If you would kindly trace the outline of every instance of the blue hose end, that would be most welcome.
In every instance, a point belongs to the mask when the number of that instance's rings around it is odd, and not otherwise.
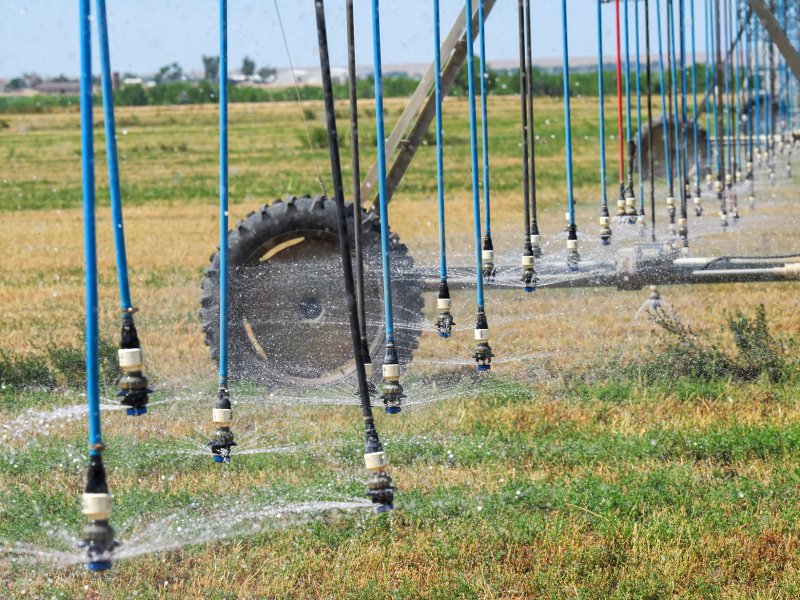
[[[213,455],[213,461],[216,463],[229,463],[231,458],[227,458],[220,455]]]
[[[528,293],[532,293],[534,292],[534,288],[530,286],[526,286],[525,288],[524,286],[524,292]]]
[[[439,333],[439,337],[443,338],[447,338],[451,337],[451,334],[447,332],[444,332],[440,331]]]
[[[400,406],[386,406],[386,414],[398,414],[402,411]]]
[[[602,239],[602,245],[605,246],[609,246],[611,242],[610,243],[610,239]]]
[[[127,416],[140,416],[148,413],[146,405],[145,407],[131,407],[127,408],[126,413]]]
[[[102,572],[108,570],[112,568],[112,561],[108,560],[103,560],[99,561],[91,561],[87,563],[87,569],[92,572]]]
[[[491,368],[491,366],[489,365],[477,365],[477,370],[480,372],[489,371]]]
[[[386,513],[394,509],[394,507],[392,503],[387,503],[389,504],[377,504],[375,507],[375,511],[377,514],[381,514]]]

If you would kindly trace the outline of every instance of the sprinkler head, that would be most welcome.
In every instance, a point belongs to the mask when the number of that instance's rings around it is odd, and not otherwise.
[[[394,493],[397,488],[393,485],[391,477],[385,471],[381,470],[373,473],[367,484],[367,494],[375,506],[376,513],[381,514],[393,510]]]
[[[400,374],[400,369],[396,349],[392,346],[387,346],[386,354],[384,359],[383,368],[383,376],[384,380],[381,387],[381,395],[385,408],[387,414],[398,414],[401,410],[401,404],[402,400],[405,396],[402,386],[399,382]]]
[[[721,194],[723,190],[723,186],[721,180],[717,179],[716,181],[715,179],[714,186],[715,192],[719,195]]]
[[[699,194],[699,189],[697,195],[693,199],[694,209],[697,217],[701,217],[703,213],[702,200]]]
[[[477,343],[476,349],[472,356],[476,361],[477,371],[487,371],[491,369],[491,359],[493,356],[492,349],[489,343],[489,333],[488,322],[484,312],[479,312],[476,325],[474,332],[474,336]]]
[[[630,223],[635,223],[635,218],[637,214],[635,203],[635,197],[631,188],[626,192],[625,205],[625,216],[627,216]]]
[[[624,217],[626,213],[626,191],[624,182],[620,182],[620,193],[616,205],[617,205],[616,216],[620,218]]]
[[[712,175],[710,172],[706,174],[705,180],[709,190],[713,189],[713,180]]]
[[[214,462],[219,463],[229,463],[230,459],[231,449],[237,445],[234,440],[234,436],[230,428],[233,421],[231,405],[227,388],[221,386],[218,393],[218,399],[212,412],[212,420],[217,428],[214,432],[212,440],[207,443],[211,450]]]
[[[541,246],[541,238],[538,233],[534,233],[530,235],[530,240],[534,257],[538,259],[542,257],[543,253]],[[538,228],[535,230],[538,231]]]
[[[437,300],[437,308],[439,311],[439,319],[437,320],[436,327],[439,333],[440,337],[449,338],[452,333],[452,328],[455,323],[451,314],[451,300],[447,280],[443,277],[440,282],[439,293]]]
[[[117,383],[119,390],[117,396],[121,398],[121,404],[127,406],[126,415],[131,416],[140,416],[147,412],[148,395],[153,392],[148,386],[148,380],[143,374],[143,357],[141,348],[120,348],[118,352],[119,365],[123,372]]]
[[[599,220],[601,229],[600,230],[600,237],[603,245],[609,245],[612,234],[610,227],[610,220],[609,216],[605,215],[600,217]]]
[[[679,223],[678,234],[681,239],[684,248],[688,247],[688,227],[686,218],[680,218]]]
[[[675,217],[676,215],[675,198],[671,195],[667,197],[666,202],[670,223],[674,223]]]
[[[733,206],[731,210],[731,214],[733,219],[736,220],[740,219],[739,218],[738,208],[735,206]]]
[[[496,268],[494,262],[494,253],[492,239],[488,233],[484,239],[484,243],[482,253],[483,277],[487,283],[493,282],[496,274]]]
[[[721,210],[719,214],[722,228],[727,228],[728,224],[728,218],[727,213],[725,210]]]
[[[85,491],[82,497],[82,512],[89,521],[83,531],[83,539],[78,546],[87,550],[87,568],[92,571],[104,571],[110,569],[112,565],[112,552],[120,544],[114,540],[114,531],[108,522],[112,512],[112,499],[108,488],[104,466],[100,454],[93,454],[90,458]]]
[[[653,310],[658,310],[661,306],[661,297],[655,285],[650,285],[650,293],[647,301],[647,305],[648,309]]]
[[[523,254],[522,259],[522,264],[523,274],[521,279],[524,284],[524,292],[531,293],[535,291],[538,281],[535,270],[535,260],[529,248],[526,254]]]
[[[568,253],[567,260],[567,266],[570,271],[577,271],[580,260],[580,256],[578,252],[578,247],[577,230],[574,224],[569,227],[567,243],[567,249]]]

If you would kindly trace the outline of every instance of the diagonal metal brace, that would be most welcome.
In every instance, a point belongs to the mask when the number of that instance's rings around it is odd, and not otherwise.
[[[770,37],[779,50],[796,77],[800,81],[800,56],[787,37],[777,20],[763,0],[748,0],[749,5],[759,18]]]
[[[389,137],[386,141],[388,202],[404,175],[435,115],[435,96],[432,92],[435,84],[435,68],[432,63],[421,80]],[[454,25],[443,42],[441,49],[442,63],[441,84],[443,97],[455,79],[466,58],[466,26],[465,9],[462,9]],[[362,185],[361,192],[365,208],[375,204],[378,198],[378,168],[375,162]],[[484,12],[487,19],[497,0],[484,0]],[[473,26],[476,30],[480,21],[477,2],[473,12]]]

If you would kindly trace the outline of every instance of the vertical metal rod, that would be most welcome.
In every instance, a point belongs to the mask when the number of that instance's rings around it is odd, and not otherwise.
[[[228,317],[229,269],[228,246],[228,113],[228,85],[227,0],[220,0],[219,8],[220,46],[219,79],[220,92],[219,105],[219,116],[220,138],[219,142],[220,164],[220,187],[219,191],[220,203],[219,211],[220,219],[219,233],[220,253],[220,306],[219,325],[220,329],[219,368],[219,386],[226,389],[228,385]]]
[[[636,63],[635,67],[636,83],[637,127],[636,141],[637,151],[637,168],[639,179],[639,216],[643,217],[645,213],[644,208],[644,189],[643,166],[642,137],[642,101],[641,78],[640,39],[640,35],[639,0],[634,0],[635,42],[635,47]]]
[[[536,151],[535,136],[533,72],[532,47],[531,0],[524,0],[526,52],[527,72],[528,129],[529,141],[529,159],[530,163],[529,172],[531,215],[531,234],[534,254],[538,257],[541,253],[539,242],[540,234],[538,225],[536,181]]]
[[[601,220],[609,216],[608,208],[607,193],[606,154],[604,90],[603,34],[602,25],[602,0],[597,0],[597,31],[598,53],[598,76],[599,116],[600,160],[601,190]]]
[[[112,78],[111,74],[109,42],[106,6],[105,0],[96,1],[103,106],[110,199],[114,237],[118,284],[122,311],[128,313],[132,308],[132,304],[129,284],[120,185],[119,167],[117,147]]]
[[[374,424],[360,336],[359,321],[355,290],[344,199],[344,192],[333,92],[323,0],[315,0],[317,28],[327,127],[340,251],[342,263],[346,301],[352,344],[355,360],[360,402],[365,428],[366,459],[370,456],[380,455],[376,465],[371,465],[367,460],[367,468],[382,473],[386,465],[383,449]],[[370,480],[370,493],[380,512],[392,508],[393,494],[394,489],[391,485],[391,480],[384,472],[383,479],[376,479],[383,487],[374,486]]]
[[[525,33],[524,0],[518,0],[519,40],[519,57],[521,120],[522,132],[522,167],[524,230],[524,248],[530,248],[531,242],[530,211],[529,198],[530,190],[529,171],[528,126],[527,70],[527,62],[525,54]]]
[[[82,156],[82,176],[85,274],[86,326],[86,382],[88,413],[88,439],[90,456],[100,456],[102,447],[99,389],[98,354],[98,298],[95,211],[95,186],[92,97],[91,20],[90,0],[80,0],[80,58],[81,64],[80,97]]]
[[[479,9],[479,37],[481,116],[483,178],[484,202],[485,234],[491,245],[491,213],[489,167],[488,111],[486,58],[484,0],[478,0]]]
[[[645,41],[646,65],[647,107],[648,129],[648,139],[649,179],[651,233],[651,240],[656,241],[655,191],[655,175],[653,149],[652,84],[651,71],[650,30],[649,0],[644,0],[645,24]]]
[[[353,199],[354,203],[353,212],[355,259],[355,286],[359,328],[362,350],[365,362],[371,364],[371,359],[369,355],[369,345],[367,337],[364,292],[364,275],[361,220],[362,210],[358,113],[357,80],[354,29],[354,17],[353,0],[346,0],[346,19],[348,54],[349,108],[350,112],[352,177]]]
[[[481,242],[480,188],[479,183],[477,120],[475,101],[476,94],[475,89],[474,48],[473,50],[474,39],[472,21],[467,18],[466,27],[467,59],[468,73],[468,93],[470,128],[473,205],[474,232],[475,238],[476,269],[477,307],[479,314],[485,312]],[[472,0],[465,0],[466,14],[472,14]]]
[[[372,17],[374,60],[374,78],[377,152],[378,156],[378,173],[382,260],[384,299],[385,330],[387,347],[394,347],[394,331],[392,297],[390,249],[388,214],[388,197],[386,179],[385,124],[384,119],[380,22],[380,15],[379,0],[372,0]],[[467,18],[467,23],[471,25],[471,20]]]

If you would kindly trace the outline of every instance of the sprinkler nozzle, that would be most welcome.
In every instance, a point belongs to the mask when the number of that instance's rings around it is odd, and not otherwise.
[[[538,232],[538,226],[534,223],[532,226],[532,232],[536,232],[531,234],[530,239],[531,244],[534,257],[538,259],[542,257],[541,238],[540,234]]]
[[[697,217],[701,217],[703,213],[702,200],[699,194],[699,189],[697,195],[693,199],[694,209]]]
[[[567,257],[567,266],[570,271],[577,271],[580,260],[580,256],[578,252],[578,243],[576,226],[573,224],[569,226],[567,245],[568,256]]]
[[[401,404],[402,400],[405,396],[403,388],[399,382],[400,374],[400,368],[396,350],[393,346],[387,346],[386,353],[382,369],[384,380],[381,389],[381,395],[385,408],[387,414],[398,414],[401,410]]]
[[[625,205],[625,215],[627,216],[630,223],[635,223],[635,218],[637,214],[635,203],[635,197],[631,188],[626,192]]]
[[[392,479],[386,471],[381,469],[374,471],[367,484],[367,494],[375,506],[376,513],[381,514],[393,510],[394,493],[397,489],[393,484]]]
[[[496,268],[494,262],[494,253],[491,235],[487,233],[484,239],[484,243],[482,253],[482,257],[483,275],[485,280],[490,283],[494,280],[496,273]]]
[[[143,374],[143,356],[138,335],[133,319],[134,308],[123,311],[120,348],[118,352],[119,365],[122,373],[117,383],[119,389],[117,396],[121,398],[120,403],[128,407],[125,413],[129,416],[144,415],[147,411],[148,398],[152,391],[148,386],[148,380]]]
[[[522,280],[524,284],[524,292],[531,293],[535,291],[538,281],[535,270],[535,260],[529,248],[522,257],[522,267],[523,271]]]
[[[233,421],[231,405],[228,390],[223,386],[219,388],[218,399],[212,412],[212,420],[217,428],[211,441],[207,444],[211,450],[214,462],[221,463],[226,463],[230,462],[231,449],[237,445],[234,440],[234,436],[230,428]]]
[[[655,285],[650,285],[650,293],[647,301],[647,305],[648,309],[652,310],[656,310],[661,307],[661,297]]]
[[[684,248],[688,247],[688,228],[687,219],[683,218],[679,218],[679,223],[678,234],[681,239]]]
[[[610,217],[606,214],[599,217],[600,228],[600,237],[603,245],[609,245],[612,234],[610,227]]]
[[[100,454],[95,454],[90,457],[90,463],[87,475],[87,484],[82,499],[82,511],[89,521],[83,531],[83,539],[78,546],[87,550],[87,568],[91,571],[104,571],[110,569],[112,565],[112,552],[120,544],[115,541],[115,532],[108,522],[112,512],[112,499],[108,488],[105,471]]]
[[[476,349],[472,356],[476,361],[477,371],[487,371],[491,369],[491,359],[493,356],[492,349],[489,343],[489,333],[488,322],[484,312],[479,312],[476,325],[474,332],[474,336],[477,343]]]
[[[725,210],[721,210],[719,214],[722,228],[726,228],[728,225],[728,216],[726,211]]]
[[[672,195],[667,197],[666,202],[670,223],[674,224],[676,214],[675,199]]]
[[[439,311],[439,317],[436,324],[440,337],[447,338],[451,336],[452,332],[452,328],[455,323],[451,314],[451,300],[447,280],[443,277],[440,282],[439,293],[437,300],[437,308]]]
[[[713,190],[713,178],[711,172],[707,173],[705,178],[707,186],[708,186],[709,190]]]

